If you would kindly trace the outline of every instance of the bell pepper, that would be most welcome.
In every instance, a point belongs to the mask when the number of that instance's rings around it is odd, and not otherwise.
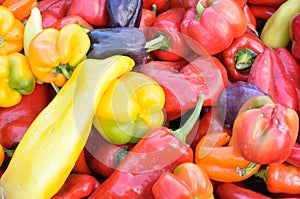
[[[290,26],[292,18],[299,12],[300,12],[300,1],[298,0],[287,0],[287,1],[280,5],[280,6],[274,13],[267,21],[264,26],[260,35],[260,37],[263,43],[272,48],[283,47],[287,47],[290,41]]]
[[[266,168],[264,169],[259,170],[257,174],[255,175],[263,179],[266,184],[267,190],[272,193],[277,193],[296,194],[300,194],[300,167],[295,166],[288,163],[270,163],[272,164],[268,164]]]
[[[165,118],[164,115],[163,108],[165,100],[165,96],[163,90],[158,83],[151,78],[141,73],[133,72],[128,72],[113,82],[111,84],[106,92],[101,99],[96,111],[96,116],[93,123],[96,128],[103,137],[112,143],[116,144],[137,143],[149,130],[160,127],[163,123]]]
[[[257,5],[249,4],[249,7],[251,11],[255,17],[256,18],[262,19],[266,21],[267,20],[274,14],[277,9],[277,8],[272,6],[266,5]]]
[[[0,55],[1,70],[0,77],[1,86],[0,103],[0,107],[10,107],[15,105],[19,103],[22,99],[22,95],[26,95],[30,94],[34,90],[35,82],[35,78],[32,72],[27,58],[23,54],[19,53],[14,53],[7,55]]]
[[[32,71],[39,81],[48,83],[52,83],[61,88],[70,77],[72,72],[76,67],[86,56],[86,54],[90,46],[90,41],[88,36],[86,32],[77,24],[68,24],[60,30],[55,29],[51,28],[44,29],[35,36],[30,43],[28,50],[28,57]]]
[[[290,35],[292,43],[291,50],[291,52],[295,59],[300,63],[300,33],[299,29],[300,25],[300,12],[294,16],[291,22],[290,27]]]
[[[278,7],[282,4],[288,0],[248,0],[249,5],[250,4],[257,5],[265,5],[269,6]]]
[[[81,17],[77,15],[70,15],[63,17],[57,20],[57,21],[50,25],[51,28],[55,28],[59,30],[61,30],[65,25],[70,24],[77,24],[79,25],[87,31],[85,32],[87,32],[94,29],[92,25],[91,25],[87,22]]]
[[[259,87],[262,91],[271,96],[276,103],[280,103],[284,106],[298,111],[299,105],[296,88],[294,84],[295,83],[291,81],[291,77],[287,75],[287,71],[284,68],[289,66],[284,66],[286,63],[281,59],[286,60],[286,58],[281,58],[281,55],[276,51],[270,48],[266,48],[262,53],[258,55],[251,68],[249,74],[247,81],[252,83]],[[296,71],[295,69],[291,69],[292,71]]]
[[[0,137],[0,143],[4,148],[10,149],[17,145],[20,141],[28,128],[33,121],[37,116],[48,104],[51,101],[55,94],[53,91],[52,87],[47,84],[37,84],[37,82],[32,93],[28,95],[24,95],[21,101],[17,105],[10,107],[4,108],[0,108],[0,130],[1,128]]]
[[[22,21],[26,20],[29,16],[32,8],[39,6],[38,5],[38,1],[36,0],[5,0],[2,4],[2,6],[9,8],[13,13],[16,19]]]
[[[135,62],[128,57],[122,56],[113,56],[102,60],[86,59],[79,64],[71,77],[45,109],[38,115],[27,131],[18,145],[8,166],[0,180],[1,190],[2,195],[6,198],[50,198],[59,191],[75,164],[80,154],[83,149],[90,132],[96,106],[112,81],[133,68]]]
[[[152,192],[155,199],[188,199],[194,198],[209,199],[214,199],[213,192],[213,186],[208,176],[205,172],[203,168],[196,164],[191,162],[187,162],[179,165],[174,169],[174,172],[164,172],[155,183],[152,188]]]
[[[5,55],[16,52],[20,52],[23,48],[23,40],[24,26],[19,20],[15,18],[11,10],[3,6],[0,6],[0,11],[1,13],[0,18],[2,22],[0,29],[0,55]]]
[[[248,29],[244,34],[239,37],[235,38],[228,48],[227,48],[222,52],[222,56],[223,62],[229,74],[231,81],[247,81],[250,69],[258,54],[260,54],[265,50],[265,46],[255,33]]]
[[[260,164],[268,164],[287,160],[297,139],[299,127],[299,119],[295,110],[286,107],[278,103],[275,103],[269,96],[263,95],[261,96],[256,96],[247,101],[240,109],[237,117],[234,122],[232,132],[232,143],[235,150],[248,160]]]
[[[88,197],[96,188],[100,186],[100,183],[94,176],[86,174],[75,174],[71,173],[68,177],[65,182],[61,188],[51,199],[67,199],[65,198],[72,199],[80,199]]]
[[[232,43],[233,39],[242,35],[246,31],[247,27],[247,23],[246,18],[241,7],[233,0],[206,0],[202,1],[198,1],[197,6],[191,8],[186,11],[183,19],[181,25],[181,32],[185,34],[192,39],[186,39],[187,43],[192,50],[200,55],[203,54],[203,48],[208,54],[213,55],[221,52],[225,49]]]
[[[298,167],[300,167],[300,144],[298,143],[296,143],[292,148],[292,150],[287,160],[285,161],[287,162]]]
[[[250,177],[256,173],[260,167],[260,164],[256,164],[247,160],[237,153],[233,146],[229,145],[228,144],[231,138],[229,134],[225,132],[212,132],[205,135],[200,141],[197,145],[195,152],[195,156],[194,161],[205,170],[210,179],[221,182],[236,182],[244,180]]]
[[[146,0],[146,1],[144,0],[143,7],[144,8],[150,10],[155,9],[157,13],[158,14],[162,13],[169,9],[171,7],[169,7],[171,3],[170,0]]]
[[[106,6],[106,0],[88,0],[90,1],[82,0],[72,0],[72,2],[68,11],[67,15],[78,15],[82,17],[84,19],[90,24],[94,26],[106,26],[108,23],[109,17]]]
[[[92,194],[88,199],[124,198],[147,199],[153,198],[152,189],[153,185],[163,173],[173,171],[179,164],[186,162],[193,162],[193,150],[185,144],[185,140],[186,136],[190,131],[198,119],[202,107],[204,96],[205,95],[201,94],[196,108],[185,124],[180,128],[174,131],[164,127],[159,128],[148,132],[130,151],[114,171]]]

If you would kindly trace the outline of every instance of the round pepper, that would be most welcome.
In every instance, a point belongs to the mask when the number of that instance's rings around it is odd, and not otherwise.
[[[104,138],[115,144],[135,143],[151,129],[159,127],[163,124],[165,118],[164,117],[163,108],[165,100],[165,96],[163,90],[159,85],[159,84],[149,77],[141,73],[135,72],[127,72],[121,77],[113,82],[101,99],[96,111],[96,116],[94,119],[94,124],[96,128]]]

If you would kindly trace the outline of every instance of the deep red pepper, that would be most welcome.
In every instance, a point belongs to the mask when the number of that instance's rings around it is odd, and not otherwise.
[[[181,8],[185,7],[183,5],[183,1],[181,0],[169,0],[169,9],[177,7],[181,7]]]
[[[127,198],[144,199],[153,198],[152,189],[153,185],[164,172],[171,171],[171,172],[179,165],[184,162],[193,162],[193,150],[185,144],[185,137],[190,131],[197,120],[201,111],[204,95],[201,95],[195,110],[187,122],[179,129],[175,131],[172,131],[164,127],[151,131],[134,146],[110,177],[106,179],[98,189],[93,192],[89,199],[114,198]]]
[[[288,0],[248,0],[249,5],[250,4],[259,5],[266,5],[276,7],[278,7],[286,1]]]
[[[167,10],[169,8],[169,4],[170,4],[169,0],[144,0],[143,7],[143,8],[151,10],[154,9],[152,8],[156,9],[156,10],[158,14],[163,12]]]
[[[73,169],[72,168],[72,173],[87,174],[93,175],[92,174],[92,170],[90,169],[88,163],[87,165],[87,160],[85,154],[85,150],[82,150],[82,151],[79,156],[77,160]]]
[[[63,17],[59,19],[55,22],[50,25],[51,28],[55,28],[59,30],[66,25],[69,24],[73,23],[81,25],[84,29],[85,28],[89,30],[93,30],[94,29],[92,25],[91,25],[87,22],[81,17],[77,15],[70,15]]]
[[[297,59],[297,60],[300,65],[300,30],[299,32],[300,24],[300,13],[297,13],[293,18],[290,25],[290,34],[292,43],[291,50],[292,55]]]
[[[142,15],[139,28],[141,29],[150,27],[155,19],[156,17],[156,12],[155,10],[151,10],[143,8],[142,11]]]
[[[61,0],[40,0],[42,1],[38,1],[38,8],[40,11],[41,12],[45,11],[45,10],[53,4],[58,2],[59,1]]]
[[[255,5],[249,4],[249,7],[251,11],[255,17],[256,18],[262,19],[265,20],[269,19],[273,14],[276,10],[278,8],[266,5]]]
[[[68,177],[65,182],[61,188],[51,199],[80,199],[88,197],[92,192],[100,186],[100,182],[94,177],[92,175],[84,174],[75,174],[71,173]]]
[[[292,148],[292,152],[291,153],[286,161],[287,162],[298,167],[300,167],[300,144],[296,143]]]
[[[245,15],[247,23],[248,23],[248,27],[255,31],[256,27],[256,19],[253,13],[248,4],[245,4],[242,8],[243,11]]]
[[[53,3],[43,11],[41,13],[47,12],[51,14],[58,19],[59,19],[66,16],[72,2],[72,0],[62,0]]]
[[[248,29],[242,36],[235,38],[229,47],[222,52],[223,62],[229,74],[230,81],[246,81],[249,75],[249,71],[258,54],[260,54],[265,50],[265,46],[255,33]]]
[[[4,147],[9,149],[19,143],[27,129],[36,117],[48,104],[52,100],[54,93],[52,87],[47,84],[36,84],[33,92],[29,95],[23,96],[22,101],[18,104],[12,107],[6,108],[0,108],[0,144]]]

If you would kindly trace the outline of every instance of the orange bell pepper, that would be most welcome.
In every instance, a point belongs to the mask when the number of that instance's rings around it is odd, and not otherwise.
[[[208,175],[210,179],[217,181],[224,182],[236,182],[244,180],[248,178],[257,172],[260,166],[261,165],[250,162],[244,159],[241,155],[236,152],[232,146],[228,144],[231,138],[228,133],[224,132],[213,132],[205,135],[196,146],[195,157],[195,162],[203,168]]]
[[[0,36],[0,55],[6,55],[15,52],[20,52],[23,48],[24,27],[24,25],[17,19],[15,17],[11,10],[3,6],[0,6]]]
[[[9,8],[13,13],[16,18],[21,21],[25,20],[28,16],[29,17],[31,10],[33,7],[37,7],[38,5],[38,1],[36,0],[5,0],[2,5],[3,6]]]

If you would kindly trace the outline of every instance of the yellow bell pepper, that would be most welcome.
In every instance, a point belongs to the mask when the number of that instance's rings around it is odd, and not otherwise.
[[[131,71],[126,73],[121,77],[115,80],[110,86],[98,105],[95,118],[93,124],[102,136],[112,143],[116,144],[137,143],[149,130],[162,126],[165,118],[164,115],[163,108],[165,101],[165,97],[164,92],[160,85],[151,78],[141,73]]]
[[[21,101],[23,95],[27,95],[31,93],[34,89],[35,85],[35,78],[30,68],[28,60],[23,54],[19,53],[13,53],[8,55],[0,55],[0,107],[8,107],[13,106],[17,104]]]
[[[16,52],[20,52],[23,48],[24,27],[24,26],[19,20],[15,18],[11,10],[3,6],[0,6],[0,55],[5,55]]]
[[[77,24],[68,24],[60,30],[52,28],[48,28],[44,29],[37,34],[31,41],[28,48],[28,56],[31,68],[33,72],[37,79],[43,82],[52,83],[61,88],[70,77],[72,72],[81,61],[86,58],[86,53],[88,52],[90,45],[90,40],[87,34],[81,26]]]
[[[135,63],[130,57],[117,55],[101,60],[91,59],[87,59],[81,62],[76,68],[71,77],[45,109],[40,113],[31,125],[18,145],[8,166],[0,180],[0,191],[5,198],[14,199],[50,199],[61,187],[70,173],[83,149],[90,132],[97,105],[110,84],[117,78],[126,72],[131,70]]]

